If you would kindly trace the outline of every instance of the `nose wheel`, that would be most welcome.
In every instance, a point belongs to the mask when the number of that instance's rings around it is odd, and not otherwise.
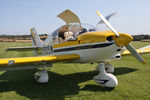
[[[94,81],[100,85],[106,87],[114,88],[115,87],[118,85],[118,80],[114,75],[110,73],[106,73],[105,68],[105,64],[104,63],[100,63],[98,66],[99,74],[98,75],[94,77]]]

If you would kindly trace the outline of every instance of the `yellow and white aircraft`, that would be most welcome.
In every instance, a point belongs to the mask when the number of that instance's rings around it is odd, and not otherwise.
[[[142,57],[139,53],[149,53],[150,51],[150,46],[145,47],[137,50],[134,49],[130,43],[131,42],[133,38],[128,34],[124,33],[120,33],[115,30],[108,21],[110,17],[115,14],[104,17],[97,11],[98,16],[102,19],[101,20],[98,24],[103,23],[112,31],[98,31],[96,27],[88,24],[81,24],[80,19],[72,12],[73,11],[67,10],[58,15],[59,18],[66,22],[66,25],[61,26],[48,36],[48,38],[44,41],[42,43],[34,27],[31,30],[31,34],[33,42],[33,46],[25,47],[11,47],[6,50],[33,50],[34,52],[35,57],[30,57],[10,58],[0,59],[0,70],[10,70],[27,69],[38,68],[42,66],[43,70],[36,73],[35,72],[35,77],[36,81],[40,83],[47,83],[49,78],[46,69],[46,67],[51,67],[53,63],[59,62],[70,63],[99,63],[98,67],[99,73],[98,75],[94,77],[95,82],[96,82],[102,86],[107,87],[115,87],[118,85],[118,81],[116,77],[112,74],[110,73],[113,73],[114,69],[109,63],[111,61],[115,60],[119,60],[121,57],[121,55],[126,55],[131,54],[135,56],[141,63],[145,63]],[[125,49],[125,48],[129,50],[125,50]],[[107,70],[104,69],[106,68]]]

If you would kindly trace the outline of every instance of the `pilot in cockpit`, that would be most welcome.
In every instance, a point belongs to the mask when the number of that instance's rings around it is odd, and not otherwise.
[[[70,31],[65,31],[67,32],[59,32],[59,42],[72,41],[76,40],[75,37],[74,33]]]
[[[71,41],[75,40],[75,37],[73,32],[69,31],[68,32],[64,32],[64,36],[66,41]]]

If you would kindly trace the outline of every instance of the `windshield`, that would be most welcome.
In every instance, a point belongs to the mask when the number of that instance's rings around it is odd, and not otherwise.
[[[75,41],[77,39],[78,35],[79,35],[89,32],[96,31],[96,30],[95,26],[88,24],[73,23],[73,24],[64,25],[60,27],[53,32],[51,34],[53,41],[53,43],[60,43],[68,41]]]
[[[84,33],[89,32],[96,31],[96,27],[92,25],[84,23],[82,24],[81,25],[81,29],[79,33],[79,35]]]

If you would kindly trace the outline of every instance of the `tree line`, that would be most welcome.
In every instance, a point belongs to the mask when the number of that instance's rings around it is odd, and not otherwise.
[[[132,35],[133,39],[133,41],[139,41],[147,39],[150,39],[150,35]]]

